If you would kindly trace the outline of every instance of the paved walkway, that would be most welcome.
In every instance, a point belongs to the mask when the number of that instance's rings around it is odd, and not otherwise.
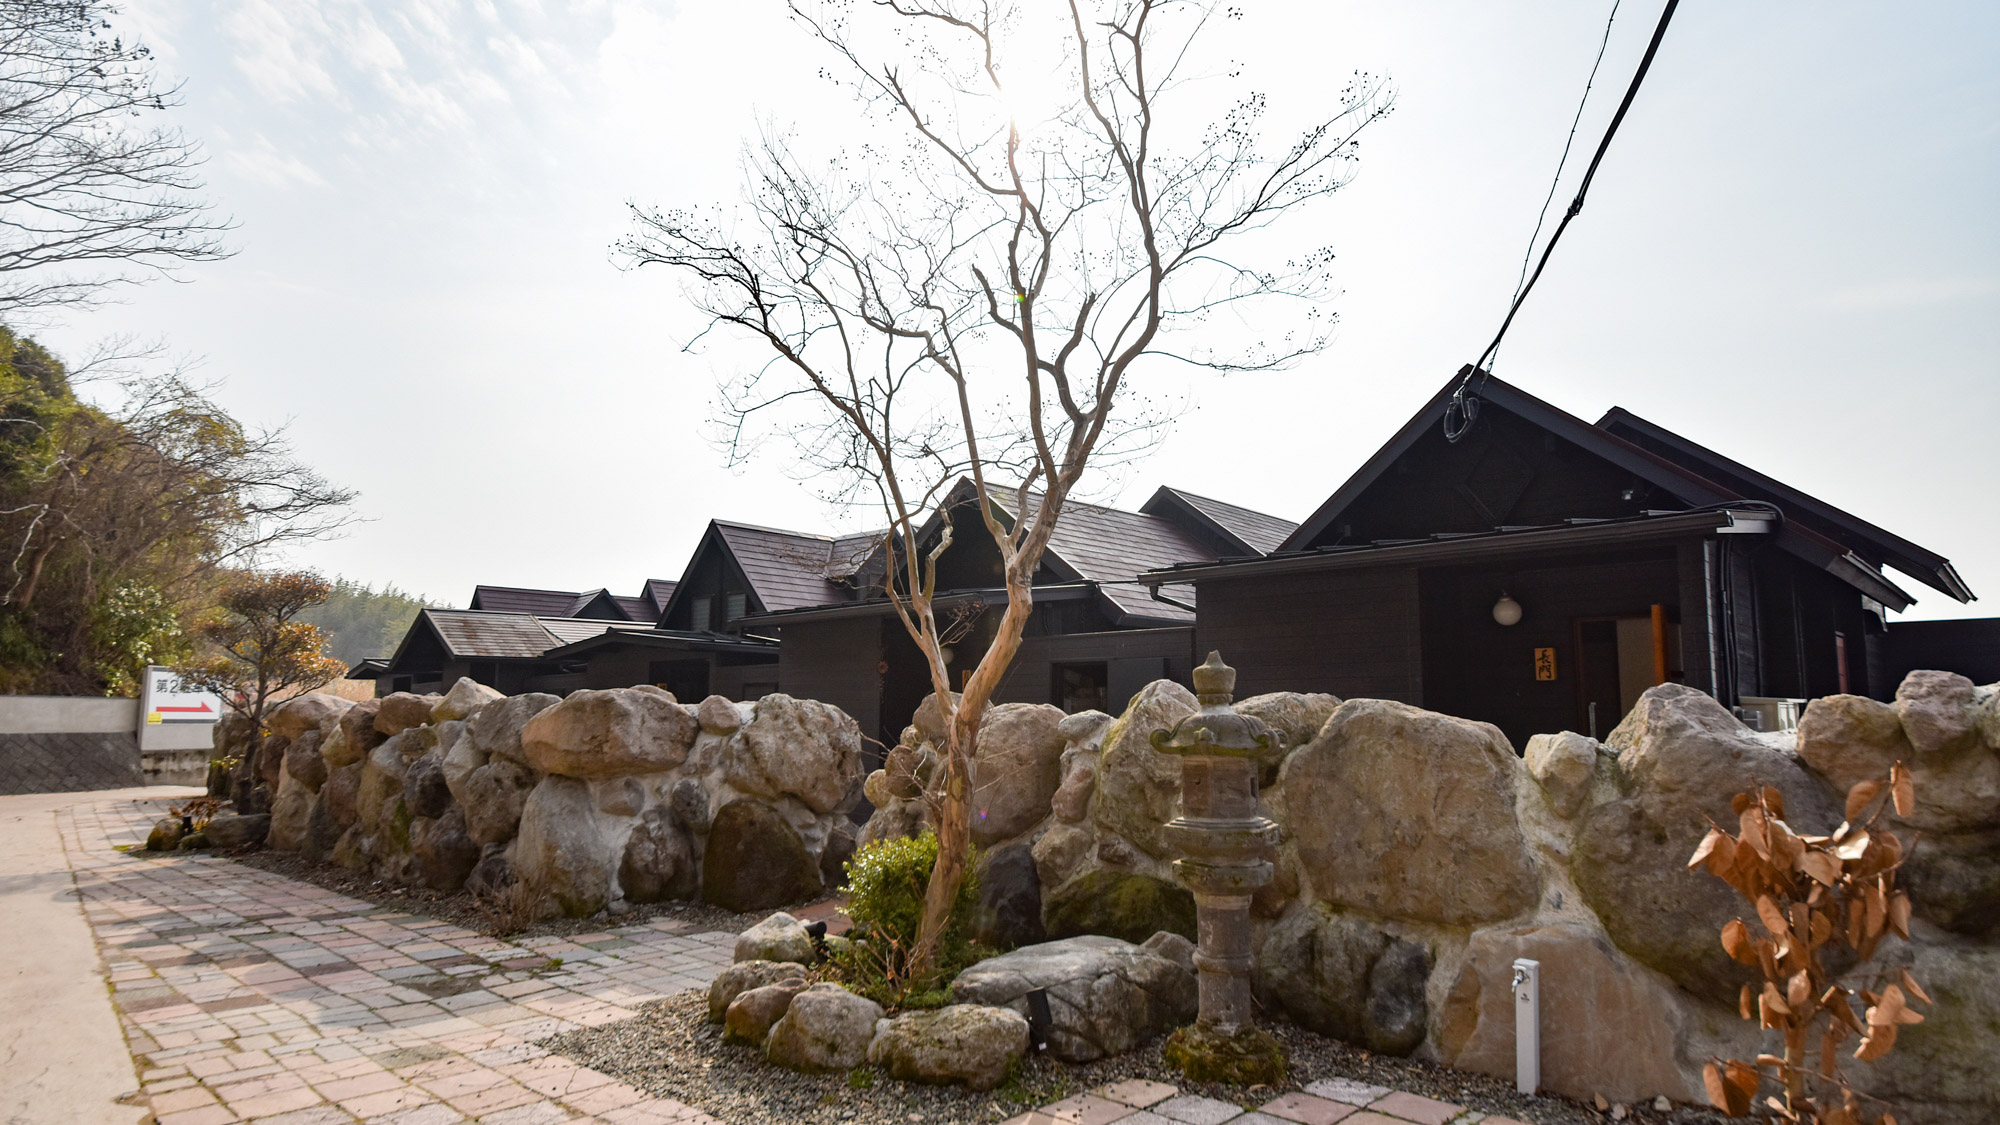
[[[496,939],[219,859],[189,856],[155,859],[121,853],[113,846],[140,842],[159,809],[128,802],[77,804],[57,814],[89,923],[96,934],[131,1055],[159,1125],[325,1125],[361,1121],[400,1125],[546,1125],[573,1121],[639,1125],[711,1121],[690,1106],[646,1094],[543,1050],[536,1042],[559,1032],[629,1018],[639,1004],[707,983],[730,958],[735,934],[685,932],[684,925],[666,919],[569,938]]]
[[[664,919],[567,938],[497,939],[209,856],[146,857],[117,850],[140,842],[168,801],[107,793],[0,809],[25,834],[39,822],[62,842],[40,865],[67,862],[82,911],[67,887],[41,881],[33,892],[59,907],[35,918],[52,947],[35,972],[47,995],[31,1009],[15,1002],[0,1010],[0,1026],[61,1045],[32,1086],[20,1086],[11,1062],[5,1070],[8,1122],[74,1121],[136,1125],[149,1105],[159,1125],[332,1125],[355,1122],[401,1125],[713,1124],[698,1108],[650,1095],[542,1049],[537,1043],[562,1031],[625,1019],[642,1003],[706,984],[730,961],[735,934],[686,932],[685,924]],[[1148,1081],[1119,1082],[1015,1117],[1007,1125],[1393,1125],[1518,1125],[1410,1094],[1335,1080],[1273,1100],[1254,1112]]]
[[[1009,1119],[1001,1125],[1334,1125],[1522,1125],[1512,1119],[1489,1115],[1425,1097],[1343,1079],[1310,1082],[1303,1092],[1288,1093],[1248,1112],[1239,1104],[1179,1092],[1173,1085],[1143,1080],[1132,1080],[1111,1084]]]

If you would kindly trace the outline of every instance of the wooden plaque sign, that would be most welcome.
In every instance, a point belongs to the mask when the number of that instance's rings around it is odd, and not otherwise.
[[[1537,681],[1553,681],[1557,679],[1556,662],[1556,650],[1552,647],[1534,649],[1535,677]]]

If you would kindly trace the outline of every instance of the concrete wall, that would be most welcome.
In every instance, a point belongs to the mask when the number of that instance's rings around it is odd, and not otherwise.
[[[138,701],[134,699],[52,696],[0,695],[0,734],[136,732],[138,724]]]
[[[198,785],[204,782],[214,729],[207,723],[140,724],[137,699],[0,695],[0,793],[69,792],[153,784]]]

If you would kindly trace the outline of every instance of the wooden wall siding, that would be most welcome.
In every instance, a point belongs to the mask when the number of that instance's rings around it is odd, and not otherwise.
[[[796,698],[813,699],[836,705],[860,722],[863,733],[875,738],[882,681],[877,667],[881,660],[879,618],[858,617],[816,622],[800,622],[783,626],[776,680],[781,691]]]
[[[1274,691],[1332,692],[1343,697],[1372,697],[1424,704],[1417,578],[1413,569],[1382,568],[1260,577],[1208,579],[1199,584],[1198,598],[1201,610],[1196,628],[1196,653],[1218,650],[1239,673],[1237,695],[1243,697]]]
[[[1439,532],[1485,531],[1499,525],[1539,525],[1571,518],[1610,518],[1634,515],[1647,507],[1678,506],[1676,498],[1652,495],[1630,473],[1489,403],[1471,434],[1459,444],[1447,443],[1434,427],[1358,497],[1313,546],[1403,538],[1424,538]],[[1631,502],[1620,498],[1626,488],[1639,489]],[[1340,524],[1351,528],[1343,538]]]
[[[1720,607],[1715,603],[1715,591],[1708,568],[1706,552],[1713,549],[1713,540],[1695,538],[1676,543],[1677,595],[1675,602],[1680,611],[1681,658],[1685,684],[1719,697],[1718,683],[1713,674],[1716,665],[1711,628],[1721,635]],[[1732,699],[1722,699],[1725,704],[1733,703]]]
[[[1759,537],[1717,536],[1722,551],[1724,588],[1722,598],[1731,649],[1731,680],[1736,696],[1774,694],[1766,690],[1763,660],[1764,639],[1760,627],[1760,605],[1757,558],[1768,545]]]
[[[1883,645],[1883,674],[1871,685],[1877,698],[1890,700],[1902,679],[1912,670],[1931,669],[1956,672],[1981,685],[2000,682],[2000,618],[1901,622],[1890,623]]]
[[[1004,571],[998,549],[974,505],[968,503],[952,508],[950,517],[953,527],[953,544],[939,559],[937,590],[959,590],[997,588],[1004,585]],[[1037,571],[1034,581],[1038,584],[1060,581],[1045,562]],[[898,567],[899,588],[907,584],[900,581],[903,571]]]
[[[1496,724],[1519,751],[1531,735],[1565,730],[1588,731],[1588,721],[1577,687],[1581,667],[1574,626],[1579,618],[1647,617],[1653,604],[1667,604],[1671,617],[1678,613],[1680,575],[1676,554],[1670,547],[1557,562],[1524,560],[1510,565],[1426,570],[1421,574],[1423,706],[1444,713]],[[1492,606],[1504,589],[1524,608],[1521,622],[1508,628],[1493,621]],[[1556,649],[1557,679],[1538,682],[1534,665],[1536,648]],[[1599,709],[1597,737],[1605,737],[1623,716]]]
[[[1054,665],[1104,661],[1112,673],[1129,672],[1129,676],[1112,675],[1107,710],[1119,714],[1137,689],[1153,679],[1167,678],[1188,686],[1194,659],[1194,628],[1183,627],[1136,630],[1123,630],[1026,638],[995,694],[995,702],[1054,703]]]
[[[685,589],[677,589],[678,601],[670,617],[659,624],[663,628],[689,630],[720,628],[723,619],[725,598],[728,593],[747,593],[748,599],[747,612],[758,612],[762,608],[747,578],[711,531],[698,549],[700,557],[695,560],[682,580]],[[712,622],[694,622],[691,615],[695,599],[704,597],[710,599]]]

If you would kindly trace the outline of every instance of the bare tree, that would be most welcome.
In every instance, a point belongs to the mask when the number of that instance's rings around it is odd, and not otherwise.
[[[110,22],[118,9],[102,0],[0,0],[0,318],[15,320],[24,309],[89,303],[108,286],[168,271],[180,263],[216,260],[226,255],[220,236],[228,224],[209,218],[196,171],[202,161],[197,146],[177,129],[144,123],[177,104],[178,87],[159,83],[150,49],[115,33]]]
[[[888,516],[889,596],[924,657],[947,720],[943,764],[933,783],[939,848],[911,973],[928,968],[969,857],[971,762],[981,717],[1016,651],[1033,605],[1031,580],[1062,514],[1090,466],[1144,439],[1158,420],[1132,381],[1174,361],[1222,372],[1278,368],[1324,343],[1327,251],[1315,249],[1260,268],[1238,260],[1274,220],[1338,189],[1350,179],[1356,135],[1391,107],[1385,87],[1362,74],[1340,91],[1332,113],[1277,149],[1262,144],[1263,97],[1253,94],[1204,113],[1195,69],[1203,30],[1236,10],[1170,0],[1110,0],[1011,5],[964,0],[881,0],[858,6],[793,1],[791,15],[832,51],[865,112],[885,137],[811,167],[788,137],[769,131],[748,157],[748,202],[738,215],[635,209],[635,231],[620,244],[628,262],[671,267],[711,322],[745,336],[766,358],[724,392],[730,443],[740,457],[760,433],[781,433],[841,496],[874,495]],[[936,608],[939,557],[953,545],[949,519],[925,529],[926,516],[959,479],[970,480],[981,524],[1002,558],[1007,601],[990,645],[961,684],[953,686],[941,653],[954,622]],[[1262,340],[1242,338],[1255,303],[1297,301],[1306,327]]]

